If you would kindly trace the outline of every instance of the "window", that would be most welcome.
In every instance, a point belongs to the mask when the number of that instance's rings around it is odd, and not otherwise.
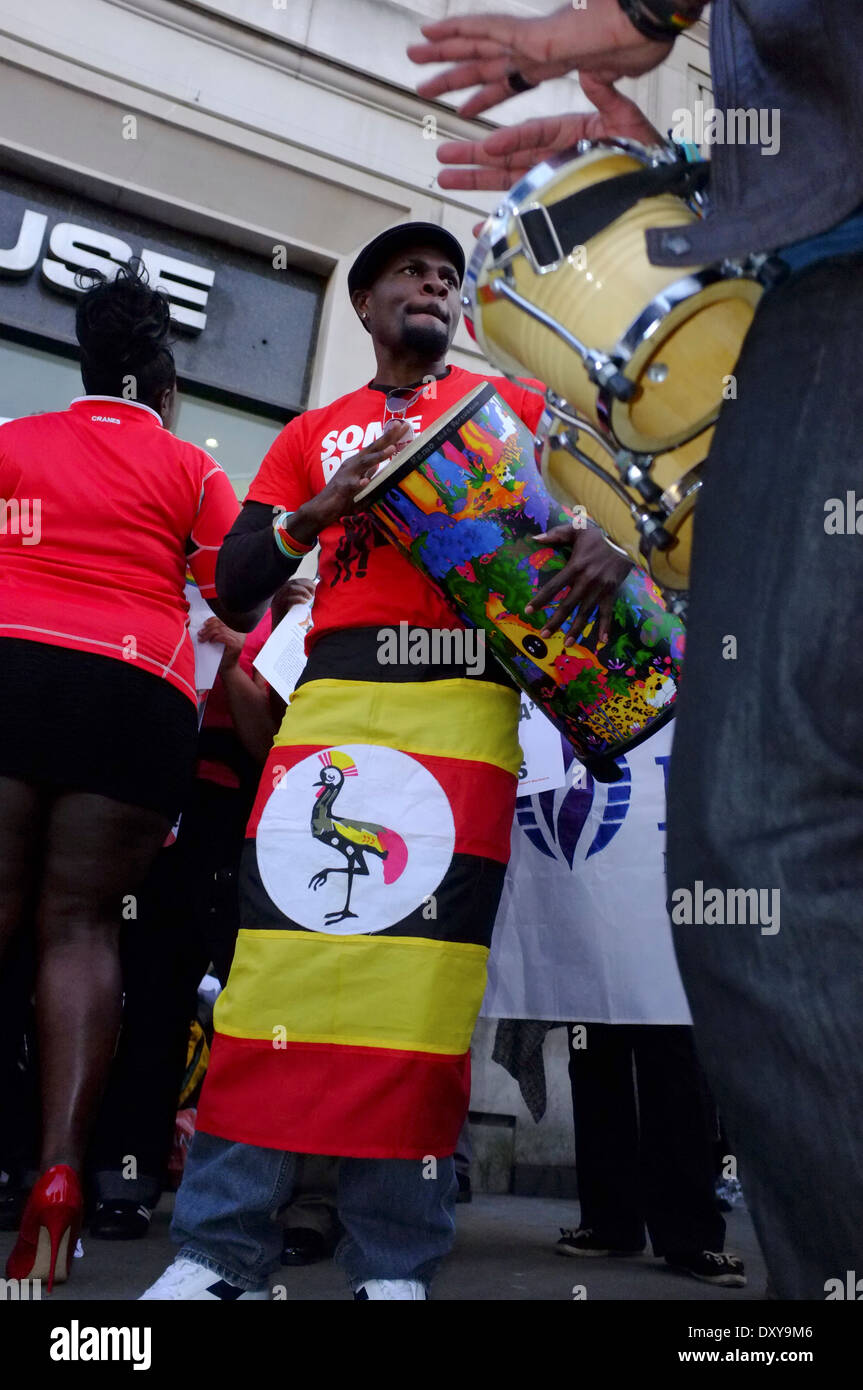
[[[262,459],[283,425],[265,415],[180,391],[173,433],[206,449],[225,468],[239,497],[244,497]],[[65,409],[72,399],[84,393],[77,361],[57,353],[0,338],[0,420]]]

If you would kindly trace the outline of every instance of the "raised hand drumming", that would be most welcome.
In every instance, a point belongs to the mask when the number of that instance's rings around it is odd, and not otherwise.
[[[405,420],[391,420],[379,438],[350,458],[345,460],[323,489],[311,500],[298,509],[286,522],[287,529],[301,544],[312,545],[316,541],[320,531],[356,510],[355,497],[371,479],[381,465],[389,460],[401,445],[409,441],[412,436],[411,426]]]
[[[438,147],[437,158],[445,167],[437,179],[442,188],[490,190],[507,189],[523,177],[526,172],[540,162],[573,146],[581,139],[599,140],[615,136],[637,140],[645,144],[660,143],[663,137],[649,122],[635,103],[620,93],[604,78],[592,73],[583,73],[581,79],[582,90],[597,109],[593,112],[537,118],[513,126],[498,128],[480,141],[445,141]]]
[[[427,42],[410,46],[407,54],[416,64],[447,63],[452,65],[417,87],[418,95],[431,99],[476,86],[477,90],[459,107],[461,115],[473,117],[527,89],[573,70],[596,72],[610,81],[626,76],[638,76],[653,69],[667,57],[672,43],[645,38],[631,23],[616,0],[593,0],[585,9],[575,9],[568,3],[544,18],[520,19],[507,15],[464,15],[426,25],[421,30]]]

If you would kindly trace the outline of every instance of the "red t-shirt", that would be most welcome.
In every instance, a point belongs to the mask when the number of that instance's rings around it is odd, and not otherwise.
[[[184,584],[187,563],[204,597],[215,596],[215,564],[219,546],[240,510],[232,486],[219,464],[201,449],[172,435],[149,407],[121,399],[93,396],[76,399],[66,411],[21,418],[0,426],[0,637],[22,638],[123,659],[164,678],[196,702],[193,649],[188,633]]]
[[[325,633],[351,627],[397,626],[402,619],[421,627],[450,628],[463,626],[429,582],[376,530],[367,514],[357,514],[325,528],[320,534],[319,578],[313,608],[314,625],[308,639],[309,647]],[[245,499],[294,511],[319,493],[342,462],[379,437],[383,430],[386,393],[367,385],[325,407],[304,412],[285,427],[271,446]],[[421,396],[406,416],[418,434],[473,388],[486,379],[532,431],[536,429],[544,404],[542,396],[500,377],[484,377],[453,366],[445,378],[437,382],[434,396]]]

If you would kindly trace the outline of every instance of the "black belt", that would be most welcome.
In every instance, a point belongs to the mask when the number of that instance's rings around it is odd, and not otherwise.
[[[297,683],[297,688],[311,681],[322,679],[373,681],[389,683],[447,680],[468,678],[475,681],[499,684],[509,688],[516,688],[507,673],[497,661],[487,644],[485,667],[481,675],[471,674],[472,668],[462,663],[409,663],[382,663],[379,658],[381,633],[385,629],[382,625],[374,627],[348,628],[325,634],[318,638],[312,647],[306,666]],[[432,633],[436,631],[417,624],[409,624],[408,635],[418,632]],[[391,624],[392,628],[398,631],[398,624]]]

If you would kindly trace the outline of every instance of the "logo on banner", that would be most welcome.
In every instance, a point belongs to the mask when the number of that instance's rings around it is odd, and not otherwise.
[[[569,869],[573,868],[577,852],[585,861],[604,849],[619,831],[631,806],[632,773],[625,757],[616,760],[621,771],[621,780],[608,786],[602,816],[587,844],[583,844],[585,828],[594,806],[597,790],[594,778],[576,762],[571,750],[566,745],[564,750],[567,761],[567,785],[563,788],[519,799],[517,806],[517,822],[533,845],[548,857],[565,863]]]

